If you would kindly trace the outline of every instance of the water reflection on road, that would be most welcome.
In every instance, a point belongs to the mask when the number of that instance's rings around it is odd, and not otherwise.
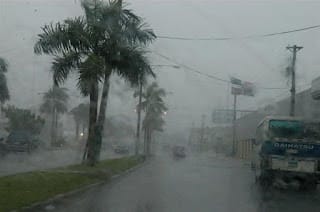
[[[247,163],[216,155],[212,153],[207,154],[189,155],[186,159],[175,160],[168,154],[156,157],[138,170],[112,183],[63,200],[54,204],[55,211],[87,211],[138,212],[191,211],[216,211],[227,212],[231,211],[258,212],[263,211],[300,212],[319,211],[318,205],[320,201],[320,196],[318,191],[312,192],[302,192],[291,190],[281,190],[273,188],[262,189],[254,183],[253,176]]]
[[[296,212],[306,211],[304,212],[315,211],[320,211],[319,205],[320,199],[320,195],[319,191],[299,191],[291,189],[280,190],[276,188],[262,189],[256,188],[258,206],[257,211],[293,212],[298,211]]]

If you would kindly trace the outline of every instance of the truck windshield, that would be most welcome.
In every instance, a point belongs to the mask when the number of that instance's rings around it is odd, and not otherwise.
[[[271,120],[269,123],[269,128],[270,136],[273,137],[283,138],[294,139],[315,139],[320,140],[320,123],[311,123],[299,121],[279,120]]]
[[[271,137],[290,138],[303,138],[304,126],[303,122],[298,121],[280,120],[271,120],[269,123],[269,129],[270,135]]]
[[[305,123],[304,130],[304,137],[307,138],[313,139],[320,140],[320,123],[316,122],[318,123]]]

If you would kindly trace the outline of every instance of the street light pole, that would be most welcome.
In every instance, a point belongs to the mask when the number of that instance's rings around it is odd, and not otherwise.
[[[237,109],[236,110],[237,100],[237,96],[238,95],[234,94],[234,98],[233,113],[233,128],[232,139],[233,137],[232,142],[232,156],[235,156],[236,150],[236,121],[237,113],[236,115]]]
[[[142,99],[143,81],[141,74],[139,77],[139,94],[138,98],[139,98],[138,102],[137,113],[137,126],[136,131],[135,148],[135,154],[138,155],[139,153],[140,140],[141,124],[141,107]],[[171,67],[177,69],[181,68],[179,67],[181,66],[166,64],[157,64],[155,65],[150,65],[153,67]],[[145,147],[145,144],[144,145]]]

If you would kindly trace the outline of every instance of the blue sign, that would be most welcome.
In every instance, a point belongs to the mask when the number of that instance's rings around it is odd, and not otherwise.
[[[311,143],[291,142],[278,142],[266,141],[262,146],[261,150],[261,154],[268,155],[286,155],[290,152],[290,155],[301,157],[320,157],[320,144]],[[287,151],[289,150],[295,150],[295,151]]]

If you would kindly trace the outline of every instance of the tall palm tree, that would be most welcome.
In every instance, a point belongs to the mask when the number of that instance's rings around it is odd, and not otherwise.
[[[5,74],[7,73],[8,69],[8,65],[6,61],[2,58],[0,56],[0,103],[2,104],[8,100],[10,99],[9,90],[7,86],[7,80]]]
[[[104,124],[108,96],[110,84],[110,75],[117,74],[133,84],[137,84],[139,75],[154,75],[145,54],[144,46],[153,40],[155,36],[152,30],[148,28],[144,21],[130,10],[122,7],[122,0],[114,0],[107,2],[99,0],[91,1],[87,0],[82,2],[82,7],[86,15],[71,19],[67,19],[61,23],[59,22],[54,25],[45,25],[34,48],[36,54],[50,54],[55,56],[52,68],[54,75],[55,83],[59,84],[64,82],[72,71],[76,70],[78,74],[78,86],[82,94],[90,97],[89,128],[87,144],[88,148],[86,158],[89,165],[94,165],[98,158],[101,145],[101,136]],[[98,107],[99,83],[103,84],[101,95],[100,107]]]
[[[83,136],[85,133],[85,129],[86,129],[88,125],[89,113],[89,104],[85,103],[82,103],[72,109],[70,112],[73,116],[76,126],[76,132],[75,130],[76,140],[79,140],[79,136],[80,126],[82,126],[82,132]]]
[[[145,148],[144,149],[146,154],[149,155],[150,153],[150,146],[153,132],[156,131],[163,131],[163,127],[165,123],[163,117],[168,108],[167,108],[163,99],[166,95],[166,93],[164,89],[160,88],[156,82],[153,82],[151,85],[147,86],[147,87],[143,93],[142,91],[142,98],[144,99],[141,103],[140,107],[145,111],[145,116],[144,118],[142,127],[144,131],[144,143]]]
[[[68,111],[67,105],[69,98],[66,88],[61,88],[56,86],[52,86],[54,87],[50,89],[45,93],[44,93],[42,106],[41,104],[40,109],[40,111],[47,114],[51,115],[51,142],[52,146],[56,141],[57,137],[57,132],[59,115],[64,113]]]

